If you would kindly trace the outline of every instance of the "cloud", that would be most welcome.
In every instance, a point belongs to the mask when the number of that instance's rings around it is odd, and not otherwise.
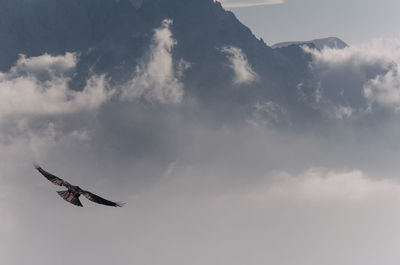
[[[106,89],[107,85],[104,76],[93,75],[86,81],[86,85],[82,91],[78,91],[72,90],[69,86],[70,76],[77,63],[77,55],[69,52],[64,55],[54,56],[47,54],[41,56],[28,58],[22,54],[13,67],[7,72],[0,73],[0,121],[9,118],[14,117],[46,115],[57,115],[96,109],[107,100],[111,96],[111,92]]]
[[[350,118],[352,115],[354,111],[351,107],[347,106],[343,106],[341,105],[336,108],[334,113],[337,119],[344,120],[342,119]]]
[[[53,56],[47,53],[37,57],[31,57],[27,58],[25,55],[21,54],[18,60],[15,65],[11,68],[9,72],[5,74],[1,73],[2,76],[7,75],[9,78],[12,77],[16,78],[21,76],[25,76],[32,75],[42,80],[47,80],[53,77],[62,76],[75,68],[77,64],[78,60],[77,54],[73,53],[66,53],[65,55],[61,55]]]
[[[343,49],[335,49],[325,48],[321,51],[304,47],[304,50],[312,55],[311,69],[315,74],[315,95],[318,95],[317,105],[327,108],[328,112],[333,113],[339,119],[360,114],[363,115],[367,112],[373,112],[374,107],[385,107],[397,109],[400,107],[400,73],[399,69],[400,61],[400,41],[392,39],[377,39],[366,44],[350,46]],[[344,116],[339,113],[345,114]]]
[[[327,140],[322,144],[312,137],[306,140],[300,135],[242,127],[217,126],[208,120],[197,118],[171,122],[176,118],[170,112],[163,116],[149,108],[141,109],[129,102],[123,106],[113,105],[114,101],[102,106],[102,115],[110,115],[112,120],[103,124],[100,114],[93,123],[85,123],[84,127],[89,134],[103,134],[105,125],[112,129],[102,138],[88,137],[79,125],[82,115],[76,112],[71,115],[74,122],[63,125],[66,121],[49,123],[45,128],[33,130],[21,123],[21,130],[27,131],[24,136],[15,135],[10,144],[0,143],[0,191],[6,190],[2,211],[10,213],[8,219],[14,227],[3,226],[8,232],[1,237],[0,244],[8,253],[7,264],[52,264],[67,249],[75,254],[82,262],[90,264],[184,264],[193,259],[202,264],[244,264],[249,260],[253,264],[305,264],[312,265],[323,264],[332,249],[337,250],[328,264],[377,264],[376,244],[382,245],[381,255],[394,259],[398,252],[389,246],[398,245],[398,237],[392,237],[398,232],[399,208],[399,188],[396,181],[372,178],[356,160],[364,154],[369,162],[372,155],[388,159],[392,156],[378,154],[377,149],[368,150],[357,148],[364,144],[350,145],[341,139],[331,143]],[[82,199],[84,209],[77,209],[63,201],[55,192],[57,188],[32,169],[30,157],[36,155],[45,168],[71,182],[108,198],[129,202],[124,208],[118,210],[99,206]],[[113,138],[128,154],[138,152],[134,142],[139,142],[142,149],[157,149],[163,137],[178,146],[172,145],[167,149],[169,162],[160,173],[154,174],[153,168],[161,165],[153,156],[146,162],[116,152],[112,153],[104,138]],[[163,130],[161,123],[144,132],[146,140],[154,132],[161,132],[153,142],[142,141],[139,134],[128,130],[120,130],[121,123],[128,125],[124,128],[142,128],[141,118],[149,123],[155,120],[174,125],[172,130]],[[346,161],[359,170],[337,170],[333,164],[344,165]],[[310,168],[309,164],[324,165],[328,160],[331,164],[326,169]],[[274,104],[260,104],[268,109],[275,109]],[[371,166],[378,169],[382,166],[375,160]],[[356,244],[359,252],[347,251]],[[46,250],[51,254],[45,256],[36,254]],[[179,149],[178,155],[170,155],[175,148]],[[113,229],[103,229],[110,223],[114,225]],[[367,262],[354,262],[361,257]],[[371,254],[367,258],[358,252]],[[171,141],[174,134],[181,136]]]
[[[230,63],[230,66],[233,70],[235,74],[234,81],[235,84],[244,84],[253,82],[258,80],[258,76],[254,71],[250,65],[248,61],[246,56],[241,49],[236,47],[231,46],[227,46],[222,48],[222,52],[226,53],[228,59]]]
[[[122,88],[121,99],[130,101],[142,98],[152,102],[158,102],[164,104],[176,104],[182,101],[184,93],[183,84],[180,80],[184,71],[190,66],[185,61],[181,60],[175,64],[172,53],[173,48],[177,43],[173,37],[170,28],[173,22],[166,18],[162,23],[161,27],[156,29],[154,33],[147,60],[143,60],[141,64],[136,69],[135,77]]]
[[[373,102],[375,102],[383,105],[395,107],[396,109],[400,109],[400,73],[397,63],[385,74],[379,75],[375,78],[368,81],[364,86],[364,92],[367,99]]]
[[[223,6],[227,8],[244,7],[257,6],[264,5],[268,5],[283,4],[284,2],[284,0],[246,0],[248,1],[240,0],[222,0],[221,2]]]
[[[384,133],[354,131],[342,133],[332,130],[328,136],[318,137],[314,133],[266,128],[260,125],[278,122],[288,115],[288,106],[274,100],[260,100],[251,107],[254,111],[248,124],[217,123],[210,117],[209,110],[188,104],[174,106],[155,104],[141,104],[135,100],[139,98],[158,103],[180,102],[181,98],[168,96],[151,86],[122,101],[110,97],[106,78],[95,77],[92,86],[89,78],[85,90],[69,92],[68,80],[74,75],[79,57],[73,53],[59,56],[46,55],[21,59],[14,68],[1,74],[2,86],[10,82],[18,93],[4,96],[14,100],[26,95],[30,100],[19,102],[2,115],[6,122],[14,119],[14,126],[0,126],[0,208],[4,221],[0,225],[0,246],[8,255],[0,257],[4,264],[69,264],[68,260],[58,260],[67,249],[85,264],[187,264],[194,260],[200,264],[279,264],[283,265],[398,264],[399,254],[395,246],[399,245],[400,200],[400,185],[398,181],[398,128],[380,128]],[[314,61],[313,69],[318,72],[317,90],[312,92],[312,101],[317,104],[332,102],[330,114],[339,119],[351,119],[359,111],[354,102],[345,100],[355,79],[361,97],[365,97],[364,86],[377,72],[392,69],[386,58],[381,62],[364,63],[360,56],[336,62],[336,54],[326,60]],[[35,160],[41,163],[45,168],[73,183],[108,198],[129,202],[123,209],[110,209],[82,200],[85,208],[77,209],[63,201],[55,192],[57,188],[32,169],[31,163]],[[158,76],[150,54],[170,58],[161,69],[174,69],[160,71],[163,80],[180,80],[179,65],[172,61],[173,39],[165,25],[159,28],[161,36],[154,36],[148,60],[144,58],[135,77],[155,84]],[[297,89],[307,92],[307,81],[298,84]],[[30,89],[17,84],[21,80],[30,85]],[[84,95],[91,88],[100,94]],[[51,106],[41,106],[47,101]],[[42,105],[30,107],[32,103]],[[336,101],[335,95],[343,100]],[[37,253],[51,253],[44,256]]]
[[[290,173],[286,171],[271,171],[255,181],[238,186],[225,187],[220,187],[216,190],[211,190],[204,196],[216,202],[245,203],[257,205],[262,204],[268,205],[284,201],[289,202],[293,202],[310,205],[315,204],[323,205],[332,203],[345,204],[363,204],[367,205],[379,201],[383,202],[387,201],[396,202],[400,202],[400,184],[397,180],[384,178],[378,179],[370,177],[364,172],[360,170],[342,170],[323,168],[310,168],[298,173]],[[193,166],[183,166],[179,163],[172,163],[165,173],[165,177],[157,187],[163,190],[171,188],[172,186],[176,188],[180,186],[193,191],[189,192],[194,197],[203,196],[197,192],[203,190],[202,185],[209,185],[208,181],[212,182],[213,177],[211,171]],[[188,190],[182,190],[185,194]],[[200,180],[198,176],[203,176]],[[227,183],[232,184],[228,180]]]
[[[360,170],[342,171],[312,168],[298,174],[284,172],[269,174],[264,182],[241,183],[240,187],[233,188],[229,182],[220,182],[220,175],[191,166],[181,167],[176,164],[168,170],[165,178],[146,192],[135,195],[136,218],[142,219],[150,229],[145,232],[136,234],[139,238],[162,238],[155,242],[151,240],[140,240],[135,257],[139,263],[146,258],[145,252],[149,247],[158,254],[152,256],[150,262],[154,264],[170,264],[183,263],[189,259],[196,259],[199,263],[210,264],[242,264],[250,260],[255,264],[310,264],[314,265],[321,264],[362,264],[373,265],[384,256],[385,264],[396,264],[398,253],[390,245],[398,242],[398,238],[392,236],[400,232],[397,224],[399,216],[400,185],[394,181],[372,179]],[[378,244],[380,255],[376,253]],[[151,207],[151,212],[145,207]],[[356,249],[351,248],[356,245]]]
[[[261,202],[267,202],[271,200],[285,200],[321,203],[336,201],[347,203],[368,203],[368,201],[381,200],[391,200],[400,201],[400,183],[392,180],[376,180],[369,178],[366,174],[359,170],[347,171],[340,171],[317,168],[312,168],[298,175],[292,175],[285,172],[276,173],[263,185],[259,185],[255,190],[247,195],[250,199]],[[264,191],[259,190],[259,186],[264,186]]]
[[[267,101],[265,102],[261,101],[263,102],[258,102],[253,106],[254,110],[251,116],[247,121],[250,124],[254,126],[259,127],[267,126],[271,124],[281,124],[284,119],[285,121],[285,119],[287,115],[287,111],[278,104],[272,101]]]

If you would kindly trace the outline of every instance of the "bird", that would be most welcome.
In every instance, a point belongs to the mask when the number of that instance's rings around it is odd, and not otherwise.
[[[67,188],[67,190],[61,191],[56,192],[65,200],[71,203],[76,206],[83,207],[82,203],[79,199],[79,196],[82,195],[91,201],[96,203],[114,207],[121,207],[126,203],[118,202],[113,202],[105,199],[88,191],[82,189],[78,186],[71,185],[70,183],[46,171],[36,164],[34,164],[35,169],[41,173],[47,179],[54,184],[59,186],[63,186]]]

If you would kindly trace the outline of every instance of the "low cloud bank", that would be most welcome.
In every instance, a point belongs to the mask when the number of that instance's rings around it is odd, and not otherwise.
[[[266,183],[257,187],[253,191],[248,193],[247,198],[261,203],[276,200],[313,203],[320,204],[335,202],[350,203],[365,203],[382,200],[395,201],[400,201],[400,183],[393,180],[375,180],[370,178],[360,170],[346,171],[329,170],[320,168],[312,168],[296,176],[283,172],[278,172],[273,176],[268,177]]]

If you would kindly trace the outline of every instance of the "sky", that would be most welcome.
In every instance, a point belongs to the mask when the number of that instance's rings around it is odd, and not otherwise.
[[[359,44],[377,38],[394,38],[399,37],[399,33],[395,25],[400,25],[400,20],[397,10],[400,10],[400,2],[395,0],[384,0],[380,1],[368,0],[309,0],[253,1],[227,0],[222,2],[227,8],[233,11],[238,18],[254,32],[257,36],[262,37],[267,44],[274,44],[278,42],[291,41],[302,41],[326,37],[338,37],[349,44]],[[258,3],[260,5],[251,6]]]
[[[400,40],[377,38],[384,32],[376,28],[376,35],[354,34],[354,45],[341,50],[302,48],[310,58],[309,69],[312,77],[293,88],[292,93],[322,112],[323,121],[310,119],[307,128],[277,126],[290,111],[297,112],[297,106],[288,109],[280,102],[258,100],[252,107],[250,115],[243,120],[219,119],[190,93],[184,78],[192,63],[174,56],[174,48],[179,44],[173,33],[173,21],[165,18],[154,30],[143,55],[129,77],[117,86],[107,75],[88,71],[81,90],[72,89],[70,80],[79,72],[79,63],[85,53],[69,51],[59,54],[20,55],[11,68],[0,72],[0,264],[67,265],[73,260],[79,264],[118,265],[263,265],[268,264],[291,265],[398,265],[400,260],[400,165],[398,161],[400,154]],[[32,163],[38,163],[46,170],[72,183],[110,200],[127,202],[123,208],[112,208],[95,204],[81,197],[83,208],[75,207],[62,200],[56,192],[64,188],[55,186],[34,170]],[[226,46],[218,48],[224,60],[224,66],[232,72],[227,80],[233,91],[248,89],[262,78],[240,47]],[[287,2],[281,4],[234,8],[235,13],[247,16],[280,8],[280,12],[307,12],[312,1]],[[314,31],[323,25],[318,24],[314,30],[306,27],[292,39],[306,39],[320,36]],[[347,26],[337,24],[338,36],[346,41]],[[292,30],[281,24],[282,40],[288,40]],[[313,3],[322,17],[328,5]],[[349,2],[349,6],[365,7],[361,2]],[[386,25],[388,31],[397,29],[392,25]],[[371,7],[364,0],[366,11]],[[236,6],[245,2],[235,1]]]

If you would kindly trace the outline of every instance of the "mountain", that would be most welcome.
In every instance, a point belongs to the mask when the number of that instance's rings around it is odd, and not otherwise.
[[[88,76],[93,73],[106,75],[114,85],[119,86],[131,79],[153,42],[154,30],[160,27],[167,18],[171,21],[170,30],[176,43],[171,52],[175,66],[184,61],[188,65],[181,77],[185,94],[184,100],[194,99],[201,107],[218,120],[247,120],[250,115],[263,115],[273,123],[280,119],[304,125],[320,116],[319,110],[309,104],[305,104],[305,99],[314,97],[315,89],[305,81],[313,78],[309,66],[312,56],[297,45],[284,45],[279,49],[273,49],[252,34],[251,30],[241,23],[232,12],[225,10],[220,3],[212,0],[38,0],[2,0],[0,7],[0,71],[7,71],[16,61],[19,55],[38,56],[47,53],[54,55],[75,52],[80,55],[76,73],[71,82],[73,89],[80,90]],[[317,47],[323,44],[343,46],[343,42],[336,39],[312,41]],[[232,62],[243,72],[235,73],[232,68]],[[298,96],[298,84],[302,84],[302,97]],[[235,82],[235,74],[244,74],[239,81]]]
[[[273,48],[282,48],[287,47],[293,45],[307,45],[311,44],[315,46],[317,49],[321,50],[326,47],[328,48],[337,49],[342,49],[348,47],[348,46],[345,42],[338,38],[334,37],[327,37],[329,38],[313,39],[315,40],[305,41],[299,41],[285,42],[277,43],[271,46]]]

